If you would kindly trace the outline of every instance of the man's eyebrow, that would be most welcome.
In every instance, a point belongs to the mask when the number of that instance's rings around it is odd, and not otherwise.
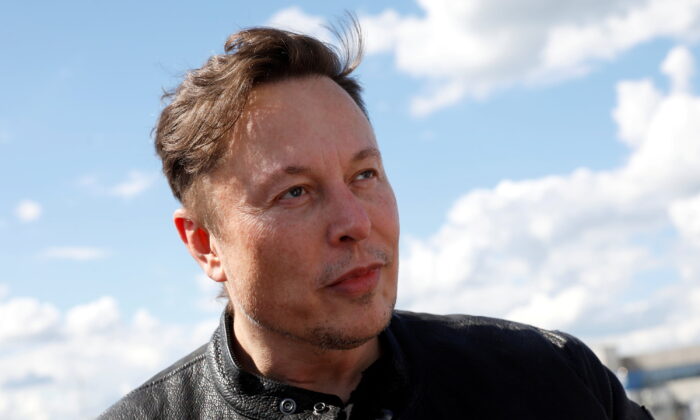
[[[306,174],[312,171],[309,167],[300,165],[290,165],[272,174],[268,179],[263,182],[262,187],[264,189],[275,183],[278,180],[285,174],[290,175]],[[374,147],[370,147],[357,152],[351,159],[352,162],[358,162],[370,157],[374,157],[381,158],[381,155],[378,149]]]
[[[291,175],[301,174],[309,172],[310,170],[308,167],[304,166],[288,166],[283,169],[284,174],[285,173]]]
[[[373,147],[369,147],[358,152],[352,157],[351,162],[357,162],[363,160],[369,157],[376,157],[380,158],[381,155],[378,149]],[[310,172],[310,168],[306,166],[291,165],[286,167],[281,171],[290,175],[304,174]]]
[[[280,169],[276,170],[271,173],[256,187],[259,191],[263,191],[267,190],[273,186],[277,182],[284,178],[285,175],[294,175],[305,174],[311,172],[311,170],[309,167],[300,165],[291,165]]]
[[[372,147],[361,150],[360,152],[356,153],[352,160],[354,162],[360,161],[365,159],[369,157],[374,157],[381,158],[381,155],[378,149],[373,147]]]

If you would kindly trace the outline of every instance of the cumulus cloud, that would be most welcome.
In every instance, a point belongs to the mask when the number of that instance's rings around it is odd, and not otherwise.
[[[22,222],[26,223],[31,222],[38,220],[41,216],[42,212],[42,206],[38,203],[32,200],[23,200],[18,203],[15,209],[15,214],[18,219]]]
[[[41,253],[41,258],[58,259],[78,261],[90,261],[105,258],[108,254],[107,250],[95,247],[73,246],[58,246],[54,247],[49,247]]]
[[[59,317],[59,312],[52,304],[44,303],[32,298],[16,298],[5,302],[0,301],[0,317],[3,321],[0,325],[0,343],[11,343],[17,341],[32,340],[36,338],[45,338],[52,333],[58,323]],[[4,297],[0,292],[0,299]]]
[[[621,140],[631,148],[626,164],[612,170],[594,171],[582,168],[570,174],[520,181],[503,181],[494,188],[469,192],[455,203],[441,229],[428,240],[407,238],[401,263],[400,304],[406,308],[437,312],[468,312],[509,318],[550,328],[567,329],[591,338],[625,343],[623,348],[629,351],[700,340],[700,315],[696,301],[700,296],[700,264],[696,263],[700,240],[700,98],[688,94],[693,59],[686,47],[673,48],[661,68],[673,82],[671,92],[663,93],[649,80],[619,82],[617,87],[618,101],[613,113]],[[659,286],[647,284],[653,277]]]
[[[367,35],[367,52],[372,53],[388,53],[393,55],[397,69],[426,82],[424,91],[414,98],[411,105],[412,114],[422,116],[456,103],[466,97],[482,98],[496,90],[518,85],[550,83],[586,74],[602,61],[608,61],[635,46],[653,39],[662,37],[693,42],[698,38],[700,25],[700,0],[652,0],[640,1],[622,0],[565,2],[554,0],[525,0],[516,2],[485,0],[417,0],[418,6],[423,10],[421,15],[403,15],[390,8],[376,15],[361,16],[361,22]],[[310,16],[295,6],[275,15],[292,15],[294,21],[306,23],[299,29],[318,27],[321,18]]]
[[[108,330],[118,323],[119,319],[119,313],[116,301],[110,297],[104,297],[96,301],[83,305],[77,306],[69,310],[66,316],[65,328],[69,334],[78,335],[87,335],[97,333]]]
[[[129,319],[124,319],[115,300],[108,296],[69,309],[63,313],[51,304],[34,299],[8,296],[0,301],[0,351],[3,356],[0,360],[0,418],[8,419],[93,418],[119,398],[158,371],[205,342],[213,331],[217,321],[215,317],[205,322],[191,325],[169,325],[160,322],[144,310],[139,310]]]
[[[649,79],[638,81],[626,81],[618,83],[617,88],[617,97],[627,99],[623,102],[619,103],[617,108],[613,111],[613,115],[618,127],[618,135],[621,140],[630,146],[634,147],[638,146],[643,142],[656,108],[661,101],[661,94]]]
[[[299,6],[292,6],[281,10],[274,14],[265,24],[269,26],[291,31],[307,34],[315,37],[326,42],[332,41],[333,37],[326,25],[325,18],[305,13]]]
[[[687,198],[679,199],[671,203],[669,210],[669,214],[672,222],[687,243],[700,245],[700,195]]]
[[[664,61],[661,68],[664,73],[667,74],[671,82],[671,90],[677,93],[690,92],[690,82],[694,72],[694,60],[688,49],[682,46],[678,46],[671,50],[667,57]]]

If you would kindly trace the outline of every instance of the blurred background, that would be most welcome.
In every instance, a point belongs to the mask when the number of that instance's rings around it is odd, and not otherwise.
[[[162,106],[161,91],[177,86],[184,73],[221,51],[228,34],[249,26],[273,25],[333,40],[323,25],[337,22],[346,9],[357,14],[366,34],[366,58],[357,73],[399,203],[402,227],[399,309],[444,313],[466,313],[501,317],[574,333],[590,345],[623,380],[634,397],[652,406],[659,418],[700,418],[700,98],[696,95],[700,2],[696,0],[517,1],[489,0],[201,2],[165,1],[90,1],[43,2],[27,0],[0,4],[0,391],[0,417],[7,419],[93,418],[122,395],[209,338],[223,305],[215,299],[219,288],[202,274],[180,243],[170,218],[178,203],[172,198],[152,145],[151,130]]]

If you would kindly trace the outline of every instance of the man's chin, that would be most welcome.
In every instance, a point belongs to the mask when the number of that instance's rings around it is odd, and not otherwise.
[[[306,341],[324,350],[350,350],[358,347],[374,339],[386,329],[390,322],[393,310],[393,306],[387,307],[384,313],[378,315],[377,319],[372,320],[368,320],[360,325],[342,327],[338,325],[317,327],[308,331],[306,335]],[[360,317],[354,321],[360,322]]]
[[[359,347],[377,337],[381,331],[367,336],[353,336],[344,334],[338,331],[330,331],[326,329],[315,329],[310,332],[309,336],[313,338],[308,340],[309,343],[323,350],[350,350]]]
[[[328,315],[323,322],[316,325],[307,325],[300,329],[256,317],[246,311],[242,311],[246,318],[262,329],[285,337],[291,340],[310,345],[322,350],[350,350],[361,346],[377,337],[389,325],[393,311],[395,299],[385,303],[382,308],[365,304],[363,310],[348,313]],[[377,296],[373,295],[370,301],[376,303]]]

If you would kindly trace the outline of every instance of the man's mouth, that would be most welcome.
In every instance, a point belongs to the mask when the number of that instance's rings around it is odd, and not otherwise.
[[[351,297],[358,297],[371,292],[376,286],[380,278],[380,270],[384,264],[379,263],[375,263],[367,266],[356,268],[345,273],[329,284],[326,288],[343,295]]]

